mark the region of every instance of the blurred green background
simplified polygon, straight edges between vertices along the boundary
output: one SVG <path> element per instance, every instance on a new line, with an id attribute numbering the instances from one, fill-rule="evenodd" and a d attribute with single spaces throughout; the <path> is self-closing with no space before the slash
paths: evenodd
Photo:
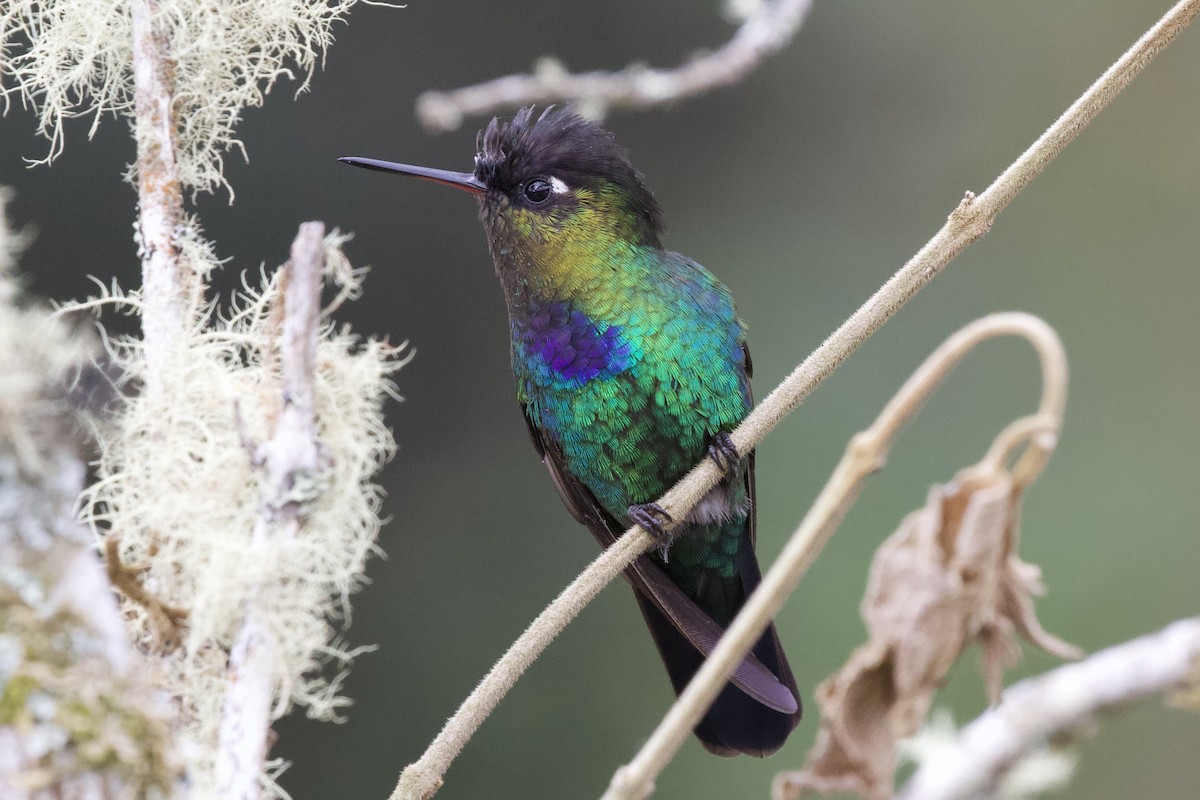
<path id="1" fill-rule="evenodd" d="M 713 2 L 412 1 L 404 11 L 361 6 L 338 31 L 325 68 L 295 103 L 285 83 L 239 127 L 251 159 L 230 158 L 226 171 L 237 197 L 200 197 L 197 212 L 228 265 L 216 281 L 227 293 L 241 271 L 282 262 L 298 222 L 315 217 L 358 234 L 346 249 L 356 264 L 373 266 L 364 297 L 340 315 L 363 333 L 412 340 L 418 357 L 397 376 L 404 401 L 388 411 L 402 449 L 385 474 L 388 522 L 347 637 L 380 648 L 358 660 L 346 686 L 356 703 L 341 727 L 293 717 L 281 723 L 275 753 L 295 762 L 282 781 L 294 798 L 383 798 L 480 676 L 545 603 L 594 556 L 595 542 L 567 516 L 533 452 L 513 399 L 504 308 L 471 201 L 459 193 L 348 169 L 333 160 L 349 153 L 469 170 L 478 119 L 457 133 L 428 137 L 411 113 L 416 95 L 524 69 L 547 53 L 578 69 L 676 63 L 698 48 L 719 45 L 732 30 Z M 1041 315 L 1061 332 L 1072 363 L 1071 396 L 1061 448 L 1026 502 L 1022 555 L 1043 567 L 1050 593 L 1037 606 L 1047 629 L 1092 651 L 1197 612 L 1200 565 L 1200 366 L 1200 154 L 1200 30 L 1190 30 L 1160 57 L 1001 217 L 991 233 L 968 250 L 826 383 L 759 449 L 760 552 L 770 564 L 855 431 L 864 427 L 912 369 L 950 332 L 987 311 L 1021 309 Z M 667 244 L 703 262 L 731 286 L 750 331 L 761 397 L 931 236 L 967 189 L 980 191 L 1165 10 L 1169 3 L 1086 0 L 862 2 L 824 0 L 790 47 L 738 86 L 652 113 L 618 113 L 609 120 L 666 209 Z M 906 513 L 922 504 L 928 486 L 978 458 L 999 428 L 1037 403 L 1037 364 L 1024 344 L 989 343 L 956 373 L 907 432 L 778 620 L 810 712 L 786 748 L 769 761 L 715 759 L 690 740 L 659 781 L 660 798 L 765 797 L 774 772 L 799 766 L 818 726 L 813 690 L 864 638 L 857 610 L 871 553 Z M 673 696 L 626 587 L 613 586 L 554 644 L 475 737 L 449 773 L 440 798 L 594 797 L 652 729 Z M 57 299 L 91 293 L 87 274 L 136 286 L 139 266 L 131 236 L 135 194 L 119 177 L 134 153 L 125 122 L 106 120 L 90 142 L 84 120 L 69 126 L 66 153 L 51 167 L 26 170 L 20 159 L 44 154 L 31 114 L 16 108 L 2 122 L 0 184 L 16 188 L 10 216 L 37 234 L 21 262 L 32 292 Z M 1200 718 L 1151 702 L 1110 720 L 1087 743 L 1068 797 L 1200 797 Z M 970 653 L 938 700 L 967 720 L 985 705 Z M 1010 679 L 1053 668 L 1053 659 L 1032 651 Z"/>

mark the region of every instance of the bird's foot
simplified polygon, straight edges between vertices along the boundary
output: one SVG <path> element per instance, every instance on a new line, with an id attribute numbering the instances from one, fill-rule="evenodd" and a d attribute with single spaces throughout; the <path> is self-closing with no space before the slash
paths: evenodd
<path id="1" fill-rule="evenodd" d="M 644 503 L 629 506 L 627 513 L 630 520 L 647 531 L 656 542 L 658 554 L 665 564 L 667 560 L 669 549 L 673 538 L 671 532 L 667 531 L 664 526 L 673 522 L 673 517 L 657 503 Z"/>
<path id="2" fill-rule="evenodd" d="M 731 474 L 742 459 L 728 432 L 721 431 L 712 436 L 707 446 L 707 456 L 712 459 L 725 475 Z"/>
<path id="3" fill-rule="evenodd" d="M 644 503 L 629 506 L 627 513 L 630 520 L 644 529 L 662 546 L 667 546 L 670 542 L 670 535 L 665 529 L 665 525 L 674 522 L 673 517 L 657 503 Z"/>

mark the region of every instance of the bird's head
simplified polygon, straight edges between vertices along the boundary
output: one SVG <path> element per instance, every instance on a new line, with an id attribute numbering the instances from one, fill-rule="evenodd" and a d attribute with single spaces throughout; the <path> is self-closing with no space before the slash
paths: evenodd
<path id="1" fill-rule="evenodd" d="M 658 204 L 611 133 L 567 108 L 548 108 L 536 117 L 532 107 L 525 107 L 506 123 L 495 119 L 478 135 L 474 171 L 462 173 L 354 157 L 339 159 L 353 165 L 415 177 L 466 191 L 475 195 L 500 277 L 511 271 L 531 277 L 547 270 L 557 271 L 587 261 L 606 248 L 625 245 L 658 247 L 662 223 Z"/>

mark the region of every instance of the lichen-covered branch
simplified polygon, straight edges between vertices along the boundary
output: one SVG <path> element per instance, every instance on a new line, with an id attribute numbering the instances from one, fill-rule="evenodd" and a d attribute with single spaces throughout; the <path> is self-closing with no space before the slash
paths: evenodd
<path id="1" fill-rule="evenodd" d="M 273 540 L 294 540 L 300 531 L 308 511 L 321 492 L 323 467 L 315 417 L 315 360 L 318 341 L 325 252 L 323 223 L 310 222 L 303 224 L 292 246 L 290 261 L 284 266 L 283 321 L 279 339 L 281 374 L 281 402 L 273 434 L 252 456 L 263 471 L 262 498 L 250 545 L 265 552 Z M 254 800 L 259 797 L 260 781 L 267 748 L 271 706 L 276 693 L 278 646 L 257 605 L 276 587 L 266 586 L 247 599 L 242 626 L 229 654 L 229 678 L 219 730 L 216 777 L 218 796 L 232 800 Z"/>
<path id="2" fill-rule="evenodd" d="M 645 109 L 660 106 L 740 82 L 766 58 L 789 45 L 807 15 L 813 0 L 760 0 L 728 42 L 714 51 L 698 54 L 682 65 L 666 70 L 636 65 L 614 72 L 570 73 L 557 59 L 543 58 L 531 73 L 511 75 L 454 90 L 425 92 L 417 100 L 417 117 L 431 133 L 458 129 L 465 117 L 489 114 L 527 104 L 578 101 L 582 109 L 593 116 L 602 116 L 611 108 Z"/>
<path id="3" fill-rule="evenodd" d="M 144 350 L 149 365 L 147 390 L 154 391 L 161 376 L 165 353 L 190 321 L 187 313 L 199 296 L 200 285 L 181 257 L 180 235 L 184 219 L 182 193 L 177 164 L 177 123 L 174 102 L 174 66 L 164 37 L 156 28 L 157 0 L 131 0 L 134 101 L 134 134 L 137 147 L 135 179 L 138 196 L 137 238 L 142 267 L 142 318 Z"/>
<path id="4" fill-rule="evenodd" d="M 924 762 L 899 794 L 899 800 L 963 800 L 990 796 L 1005 775 L 1027 753 L 1062 734 L 1073 732 L 1087 725 L 1100 712 L 1152 695 L 1167 692 L 1196 679 L 1200 665 L 1200 616 L 1173 623 L 1160 631 L 1101 651 L 1086 659 L 1021 682 L 1006 690 L 1000 703 L 963 728 L 955 744 Z"/>
<path id="5" fill-rule="evenodd" d="M 117 534 L 117 544 L 105 549 L 143 584 L 124 604 L 133 638 L 156 659 L 156 677 L 180 708 L 189 759 L 188 781 L 199 796 L 239 796 L 217 788 L 219 757 L 222 784 L 277 797 L 278 762 L 262 770 L 268 724 L 299 703 L 315 719 L 336 719 L 347 701 L 339 696 L 341 677 L 356 651 L 340 645 L 332 620 L 345 617 L 345 604 L 359 585 L 379 527 L 380 492 L 373 479 L 395 444 L 383 420 L 383 403 L 391 388 L 389 375 L 403 364 L 403 348 L 355 336 L 294 295 L 312 276 L 297 284 L 289 269 L 277 272 L 181 332 L 179 346 L 169 349 L 160 391 L 128 393 L 102 438 L 95 483 L 84 493 L 85 515 L 101 536 Z M 334 232 L 318 243 L 325 256 L 314 261 L 308 235 L 304 263 L 319 265 L 349 294 L 355 294 L 363 273 L 352 269 L 338 247 L 345 238 Z M 111 353 L 128 381 L 139 384 L 148 366 L 139 341 L 117 340 Z M 185 623 L 166 626 L 174 641 L 164 648 L 162 614 Z M 301 444 L 315 425 L 323 447 Z M 303 518 L 303 536 L 283 535 Z M 296 377 L 315 363 L 316 377 Z M 108 296 L 82 306 L 121 301 Z"/>
<path id="6" fill-rule="evenodd" d="M 181 769 L 175 757 L 169 721 L 128 641 L 112 591 L 96 558 L 89 531 L 74 518 L 76 502 L 85 477 L 80 422 L 72 409 L 95 388 L 90 337 L 37 307 L 17 308 L 15 285 L 9 272 L 9 239 L 0 206 L 0 796 L 8 800 L 45 800 L 62 796 L 87 800 L 175 796 Z"/>
<path id="7" fill-rule="evenodd" d="M 234 134 L 243 109 L 259 104 L 277 79 L 310 76 L 332 40 L 332 28 L 358 0 L 237 0 L 13 0 L 0 4 L 0 101 L 17 98 L 39 116 L 39 131 L 51 140 L 48 162 L 62 151 L 65 118 L 116 114 L 132 120 L 138 155 L 129 175 L 138 192 L 137 238 L 144 282 L 138 291 L 102 290 L 100 297 L 68 305 L 64 312 L 117 304 L 141 316 L 143 338 L 116 337 L 107 344 L 118 381 L 130 387 L 99 431 L 95 481 L 83 492 L 83 517 L 104 543 L 111 573 L 123 587 L 129 635 L 153 664 L 152 675 L 177 708 L 189 790 L 202 797 L 282 794 L 273 783 L 282 763 L 263 768 L 268 722 L 301 703 L 315 719 L 335 719 L 347 701 L 338 695 L 346 664 L 357 651 L 341 646 L 330 621 L 341 616 L 375 546 L 381 492 L 372 480 L 395 446 L 383 419 L 383 404 L 404 350 L 331 326 L 319 306 L 321 264 L 343 289 L 334 304 L 358 293 L 362 277 L 339 250 L 346 237 L 309 226 L 303 236 L 307 301 L 268 278 L 218 307 L 205 304 L 205 279 L 219 262 L 184 207 L 183 195 L 224 186 L 223 156 L 241 147 Z M 216 790 L 219 740 L 228 756 L 220 769 L 228 794 Z M 243 442 L 267 441 L 251 460 Z M 305 537 L 288 536 L 304 517 Z M 321 469 L 327 454 L 337 471 Z"/>

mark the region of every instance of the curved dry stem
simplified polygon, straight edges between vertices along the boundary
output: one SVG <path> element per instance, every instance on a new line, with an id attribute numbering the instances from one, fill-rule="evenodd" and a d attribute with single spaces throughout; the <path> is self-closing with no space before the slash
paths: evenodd
<path id="1" fill-rule="evenodd" d="M 899 389 L 869 428 L 853 437 L 841 461 L 793 536 L 696 675 L 633 760 L 617 771 L 603 800 L 628 800 L 647 797 L 653 790 L 655 779 L 677 751 L 728 680 L 730 675 L 783 605 L 858 496 L 867 478 L 882 466 L 901 428 L 917 414 L 924 402 L 966 354 L 987 339 L 1014 334 L 1032 342 L 1040 358 L 1043 377 L 1043 392 L 1037 416 L 1041 431 L 1047 423 L 1059 430 L 1065 405 L 1067 373 L 1065 352 L 1057 334 L 1043 321 L 1027 313 L 1011 312 L 990 315 L 965 326 L 940 345 Z M 1011 443 L 1011 425 L 1000 436 Z M 1052 449 L 1056 437 L 1044 437 Z M 998 449 L 993 444 L 989 456 Z"/>
<path id="2" fill-rule="evenodd" d="M 968 245 L 986 233 L 1001 210 L 1066 147 L 1071 140 L 1200 12 L 1200 0 L 1181 0 L 1065 111 L 1063 115 L 978 197 L 969 191 L 935 236 L 833 333 L 754 409 L 730 437 L 740 452 L 749 452 L 832 372 Z M 533 622 L 462 705 L 418 761 L 406 768 L 391 799 L 430 798 L 442 784 L 442 777 L 461 748 L 520 675 L 504 672 L 500 665 L 523 671 L 596 592 L 576 580 Z M 675 519 L 684 519 L 688 510 L 721 478 L 720 470 L 706 458 L 657 501 Z M 592 580 L 608 583 L 650 545 L 650 537 L 635 526 L 585 570 Z"/>
<path id="3" fill-rule="evenodd" d="M 1020 459 L 1012 469 L 1014 489 L 1018 494 L 1034 481 L 1044 467 L 1057 442 L 1061 427 L 1061 418 L 1043 414 L 1035 414 L 1014 421 L 996 436 L 988 452 L 975 468 L 980 474 L 989 475 L 1003 471 L 1005 464 L 1011 460 L 1018 448 L 1026 447 Z"/>
<path id="4" fill-rule="evenodd" d="M 602 116 L 610 108 L 648 108 L 657 107 L 741 81 L 767 57 L 789 45 L 811 8 L 812 0 L 763 0 L 727 43 L 715 51 L 698 55 L 674 69 L 653 69 L 637 65 L 615 72 L 570 73 L 557 59 L 541 58 L 532 73 L 511 75 L 450 91 L 426 92 L 418 98 L 416 112 L 421 123 L 432 133 L 458 129 L 466 116 L 483 115 L 531 103 L 553 103 L 577 100 L 594 116 Z"/>
<path id="5" fill-rule="evenodd" d="M 879 439 L 877 446 L 881 453 L 889 450 L 901 426 L 911 418 L 930 393 L 961 360 L 964 356 L 986 339 L 1010 335 L 1023 337 L 1033 346 L 1039 357 L 1042 373 L 1042 395 L 1036 416 L 1017 421 L 1000 435 L 980 465 L 990 471 L 1002 465 L 1013 448 L 1024 442 L 1031 444 L 1014 468 L 1020 486 L 1030 483 L 1041 470 L 1055 445 L 1066 403 L 1068 370 L 1065 351 L 1056 332 L 1041 319 L 1023 312 L 992 314 L 966 326 L 947 339 L 905 383 L 881 413 L 875 425 L 863 435 Z M 1041 435 L 1033 438 L 1026 429 L 1027 424 L 1033 424 Z"/>
<path id="6" fill-rule="evenodd" d="M 881 412 L 876 422 L 867 432 L 880 439 L 881 450 L 889 449 L 900 429 L 915 413 L 932 391 L 965 356 L 985 340 L 1008 335 L 1023 337 L 1035 348 L 1040 360 L 1043 387 L 1038 414 L 1061 420 L 1065 408 L 1067 383 L 1067 364 L 1065 350 L 1056 332 L 1040 318 L 1024 312 L 1006 312 L 988 315 L 963 327 L 941 344 L 906 381 Z"/>

